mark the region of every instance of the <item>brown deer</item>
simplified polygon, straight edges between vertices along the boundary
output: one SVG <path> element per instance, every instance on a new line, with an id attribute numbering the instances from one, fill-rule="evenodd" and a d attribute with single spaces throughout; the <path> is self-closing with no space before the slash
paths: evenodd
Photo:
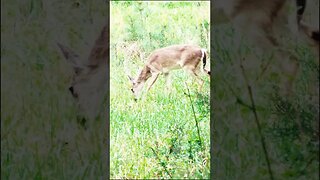
<path id="1" fill-rule="evenodd" d="M 292 32 L 295 27 L 287 27 L 291 25 L 290 24 L 289 13 L 287 7 L 291 5 L 293 1 L 289 0 L 242 0 L 216 0 L 215 5 L 215 9 L 213 9 L 213 23 L 218 24 L 230 21 L 234 24 L 237 30 L 245 34 L 249 35 L 251 40 L 255 42 L 264 42 L 264 44 L 254 44 L 260 47 L 262 45 L 269 44 L 272 46 L 278 45 L 276 34 L 277 34 L 276 29 L 278 30 L 279 26 L 288 30 Z M 319 27 L 312 27 L 303 21 L 303 16 L 306 6 L 306 0 L 295 0 L 296 10 L 296 24 L 299 31 L 307 35 L 308 38 L 319 44 Z"/>
<path id="2" fill-rule="evenodd" d="M 132 83 L 132 87 L 131 90 L 134 95 L 136 101 L 147 80 L 151 78 L 149 83 L 147 86 L 147 90 L 148 92 L 157 79 L 160 74 L 164 74 L 167 80 L 170 71 L 176 69 L 183 69 L 194 77 L 200 85 L 198 90 L 201 90 L 204 81 L 199 77 L 199 71 L 202 71 L 209 75 L 210 75 L 210 71 L 205 69 L 207 58 L 207 54 L 206 50 L 198 46 L 194 45 L 174 45 L 158 49 L 152 52 L 137 78 L 133 78 L 128 75 L 128 76 Z"/>
<path id="3" fill-rule="evenodd" d="M 213 14 L 213 22 L 215 25 L 226 22 L 229 22 L 233 23 L 237 33 L 244 35 L 248 41 L 253 44 L 257 51 L 263 54 L 273 54 L 280 64 L 281 71 L 285 76 L 283 77 L 288 77 L 283 80 L 285 94 L 290 95 L 293 81 L 297 74 L 299 65 L 296 57 L 288 52 L 287 42 L 282 42 L 279 37 L 284 34 L 290 36 L 294 39 L 300 38 L 306 40 L 314 49 L 316 54 L 319 55 L 319 27 L 315 28 L 303 21 L 303 16 L 306 5 L 306 0 L 295 0 L 297 1 L 289 0 L 217 0 L 214 4 L 216 8 L 212 10 Z M 297 10 L 293 22 L 289 14 L 288 8 L 296 5 Z"/>
<path id="4" fill-rule="evenodd" d="M 77 54 L 72 50 L 58 42 L 58 46 L 61 50 L 66 60 L 70 63 L 73 68 L 74 72 L 71 85 L 70 84 L 69 90 L 72 95 L 76 101 L 79 107 L 82 117 L 92 119 L 96 118 L 100 111 L 102 106 L 102 102 L 107 89 L 107 64 L 109 56 L 109 49 L 108 40 L 109 34 L 107 26 L 104 26 L 91 51 L 88 58 L 83 59 Z"/>

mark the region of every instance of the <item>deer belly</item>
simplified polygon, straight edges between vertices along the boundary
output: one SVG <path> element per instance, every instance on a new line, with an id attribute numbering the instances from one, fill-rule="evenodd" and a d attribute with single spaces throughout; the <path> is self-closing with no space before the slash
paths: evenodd
<path id="1" fill-rule="evenodd" d="M 173 64 L 175 65 L 165 66 L 163 66 L 161 71 L 164 73 L 167 73 L 172 70 L 179 69 L 181 68 L 181 66 L 177 64 Z"/>

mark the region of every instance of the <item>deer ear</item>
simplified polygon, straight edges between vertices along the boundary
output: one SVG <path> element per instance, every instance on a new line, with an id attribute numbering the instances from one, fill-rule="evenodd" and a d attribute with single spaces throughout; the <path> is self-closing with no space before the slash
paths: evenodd
<path id="1" fill-rule="evenodd" d="M 92 66 L 98 66 L 107 62 L 109 58 L 109 46 L 108 44 L 109 40 L 109 36 L 108 27 L 105 25 L 102 29 L 102 30 L 99 36 L 95 41 L 88 58 L 88 64 Z"/>
<path id="2" fill-rule="evenodd" d="M 62 45 L 63 44 L 58 43 L 57 44 L 61 51 L 63 55 L 67 62 L 71 64 L 74 69 L 76 73 L 78 73 L 86 67 L 82 64 L 78 54 L 77 55 L 74 51 L 67 47 Z"/>
<path id="3" fill-rule="evenodd" d="M 128 79 L 133 83 L 135 82 L 133 78 L 131 76 L 127 75 Z"/>

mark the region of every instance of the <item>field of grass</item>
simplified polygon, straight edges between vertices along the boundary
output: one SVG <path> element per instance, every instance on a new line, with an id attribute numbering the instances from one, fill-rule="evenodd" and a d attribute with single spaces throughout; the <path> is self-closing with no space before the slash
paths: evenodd
<path id="1" fill-rule="evenodd" d="M 213 76 L 212 80 L 213 102 L 211 109 L 213 113 L 213 122 L 214 126 L 213 133 L 214 152 L 212 156 L 214 163 L 214 176 L 218 179 L 271 179 L 265 156 L 267 154 L 274 179 L 319 179 L 319 61 L 302 41 L 298 42 L 285 36 L 282 38 L 287 38 L 282 45 L 283 49 L 289 50 L 292 55 L 297 57 L 300 67 L 299 71 L 294 83 L 292 96 L 281 95 L 281 80 L 284 76 L 279 68 L 281 59 L 255 56 L 254 48 L 236 38 L 236 33 L 230 24 L 213 24 L 214 30 L 211 44 L 215 50 L 211 61 Z M 305 14 L 305 20 L 316 25 L 319 21 L 319 1 L 308 1 L 308 7 Z M 265 154 L 256 119 L 260 122 L 261 132 L 266 145 Z M 267 63 L 271 64 L 264 69 Z M 251 96 L 254 102 L 252 106 Z"/>
<path id="2" fill-rule="evenodd" d="M 150 52 L 157 48 L 173 44 L 194 43 L 209 49 L 209 2 L 183 2 L 179 3 L 159 2 L 111 2 L 110 42 L 110 123 L 110 170 L 111 178 L 181 178 L 209 178 L 210 170 L 210 141 L 209 137 L 210 129 L 209 124 L 210 114 L 209 87 L 210 83 L 209 78 L 204 75 L 202 78 L 205 82 L 202 92 L 197 92 L 197 85 L 191 76 L 182 70 L 172 71 L 171 78 L 171 89 L 167 88 L 164 78 L 160 76 L 148 94 L 144 94 L 142 99 L 136 102 L 133 100 L 133 96 L 130 90 L 131 85 L 126 73 L 135 76 L 142 66 Z M 196 121 L 199 125 L 200 139 L 198 132 Z"/>
<path id="3" fill-rule="evenodd" d="M 177 43 L 194 43 L 209 50 L 210 46 L 209 2 L 113 2 L 110 11 L 111 16 L 110 53 L 110 178 L 209 178 L 211 165 L 214 169 L 213 175 L 218 179 L 270 179 L 258 129 L 255 122 L 248 91 L 247 82 L 252 88 L 257 114 L 260 122 L 271 166 L 275 179 L 319 179 L 319 63 L 304 44 L 295 45 L 293 40 L 288 42 L 288 46 L 295 47 L 295 55 L 299 58 L 300 68 L 291 98 L 282 96 L 278 93 L 281 76 L 279 70 L 273 68 L 278 66 L 277 61 L 272 61 L 271 68 L 266 70 L 258 81 L 254 80 L 261 71 L 261 66 L 267 62 L 260 58 L 254 63 L 246 61 L 243 66 L 249 80 L 245 80 L 239 64 L 240 57 L 244 57 L 251 51 L 245 44 L 240 48 L 234 46 L 234 32 L 230 25 L 211 25 L 215 30 L 211 45 L 215 47 L 211 61 L 213 76 L 212 82 L 204 75 L 205 84 L 201 92 L 197 92 L 197 85 L 190 76 L 182 71 L 173 71 L 171 78 L 172 88 L 168 90 L 163 77 L 159 77 L 152 89 L 142 100 L 134 103 L 127 74 L 136 75 L 151 51 L 157 48 Z M 1 0 L 1 179 L 100 179 L 106 179 L 106 143 L 108 139 L 106 132 L 106 121 L 102 118 L 93 122 L 89 130 L 84 130 L 77 122 L 76 118 L 78 113 L 73 99 L 68 90 L 71 80 L 71 68 L 65 61 L 55 43 L 59 42 L 70 47 L 83 56 L 87 56 L 108 15 L 105 0 L 96 1 L 28 0 L 22 2 L 17 0 L 7 1 Z M 318 24 L 319 10 L 319 0 L 308 1 L 310 11 L 318 13 L 312 17 L 306 12 L 306 19 Z M 209 121 L 210 108 L 213 115 L 213 143 L 209 141 Z M 211 107 L 209 101 L 209 84 L 214 95 Z M 213 157 L 209 154 L 210 144 L 214 146 Z M 200 140 L 196 123 L 199 123 Z M 210 164 L 210 159 L 214 160 L 215 164 Z"/>
<path id="4" fill-rule="evenodd" d="M 94 122 L 90 130 L 86 131 L 77 124 L 76 117 L 78 113 L 73 99 L 68 90 L 71 80 L 71 68 L 63 58 L 56 44 L 58 42 L 63 43 L 82 55 L 86 54 L 100 32 L 107 13 L 107 7 L 105 1 L 97 1 L 93 3 L 81 0 L 77 6 L 73 1 L 63 1 L 59 0 L 51 1 L 28 0 L 23 2 L 15 1 L 1 1 L 1 179 L 95 179 L 106 175 L 106 131 L 104 119 Z"/>

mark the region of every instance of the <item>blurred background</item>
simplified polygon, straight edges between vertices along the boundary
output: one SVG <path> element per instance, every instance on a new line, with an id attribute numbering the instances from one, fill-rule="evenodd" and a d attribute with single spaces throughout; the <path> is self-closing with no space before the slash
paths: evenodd
<path id="1" fill-rule="evenodd" d="M 87 57 L 96 38 L 107 21 L 108 9 L 106 1 L 90 1 L 34 0 L 14 1 L 1 1 L 1 179 L 46 179 L 50 178 L 59 179 L 75 179 L 82 178 L 89 179 L 106 176 L 106 133 L 105 120 L 96 121 L 93 126 L 94 131 L 86 131 L 77 124 L 76 117 L 78 113 L 72 97 L 68 89 L 71 81 L 72 68 L 64 59 L 57 45 L 58 42 L 73 49 L 83 57 Z"/>

